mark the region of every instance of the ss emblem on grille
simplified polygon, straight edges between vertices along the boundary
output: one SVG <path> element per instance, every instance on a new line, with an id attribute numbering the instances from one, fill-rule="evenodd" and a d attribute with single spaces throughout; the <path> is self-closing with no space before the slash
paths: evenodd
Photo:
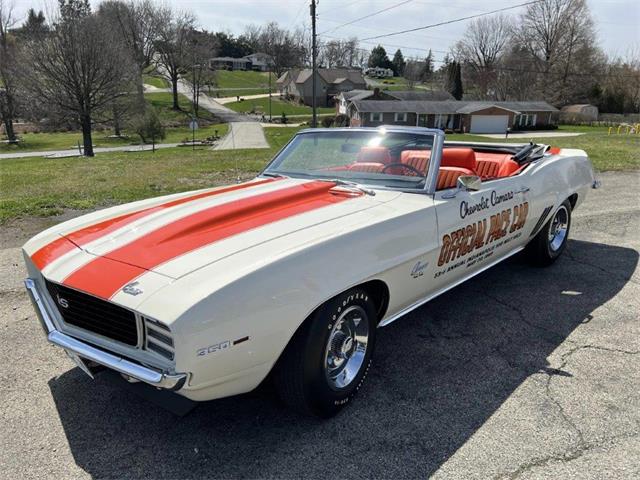
<path id="1" fill-rule="evenodd" d="M 123 292 L 131 295 L 136 296 L 143 293 L 143 290 L 140 288 L 136 286 L 140 283 L 136 281 L 128 284 L 123 287 L 122 290 Z"/>
<path id="2" fill-rule="evenodd" d="M 69 308 L 69 301 L 64 298 L 59 296 L 59 294 L 56 294 L 57 303 L 62 307 L 66 309 Z"/>

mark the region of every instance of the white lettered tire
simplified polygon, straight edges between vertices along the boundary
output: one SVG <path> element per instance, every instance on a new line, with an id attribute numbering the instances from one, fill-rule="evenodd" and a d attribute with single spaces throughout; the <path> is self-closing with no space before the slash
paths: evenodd
<path id="1" fill-rule="evenodd" d="M 360 288 L 354 288 L 329 300 L 308 318 L 294 336 L 276 365 L 274 377 L 276 387 L 282 400 L 290 407 L 302 413 L 323 417 L 333 416 L 349 403 L 360 388 L 370 367 L 374 348 L 377 324 L 375 305 L 368 292 Z"/>

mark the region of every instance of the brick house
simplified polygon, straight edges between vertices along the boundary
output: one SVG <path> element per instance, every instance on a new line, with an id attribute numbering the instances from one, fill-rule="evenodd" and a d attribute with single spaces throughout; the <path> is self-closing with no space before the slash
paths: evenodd
<path id="1" fill-rule="evenodd" d="M 445 129 L 470 133 L 504 133 L 507 129 L 522 130 L 529 128 L 544 128 L 556 124 L 558 109 L 542 101 L 504 102 L 478 101 L 437 100 L 401 99 L 387 98 L 383 99 L 359 98 L 355 96 L 349 99 L 339 97 L 344 113 L 349 116 L 351 126 L 403 125 Z M 387 92 L 390 96 L 401 97 L 403 92 Z"/>

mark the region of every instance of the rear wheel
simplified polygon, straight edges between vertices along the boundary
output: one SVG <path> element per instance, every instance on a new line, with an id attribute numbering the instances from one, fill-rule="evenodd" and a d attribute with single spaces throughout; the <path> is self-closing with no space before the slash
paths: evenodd
<path id="1" fill-rule="evenodd" d="M 566 199 L 558 208 L 550 219 L 527 246 L 527 251 L 529 258 L 535 265 L 544 266 L 551 265 L 562 253 L 566 247 L 571 224 L 571 203 Z"/>
<path id="2" fill-rule="evenodd" d="M 358 287 L 337 296 L 320 307 L 303 325 L 294 336 L 279 361 L 275 372 L 274 379 L 280 396 L 285 403 L 299 412 L 324 417 L 329 417 L 334 415 L 350 402 L 361 386 L 371 363 L 377 325 L 375 305 L 368 292 Z"/>

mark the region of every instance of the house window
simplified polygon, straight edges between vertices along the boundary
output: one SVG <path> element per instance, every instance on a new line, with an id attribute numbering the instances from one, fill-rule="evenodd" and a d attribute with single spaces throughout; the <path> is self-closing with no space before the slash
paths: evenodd
<path id="1" fill-rule="evenodd" d="M 401 113 L 395 113 L 394 116 L 394 121 L 397 122 L 406 122 L 407 120 L 407 113 L 405 112 Z"/>
<path id="2" fill-rule="evenodd" d="M 514 125 L 521 128 L 530 127 L 534 126 L 536 123 L 536 114 L 520 114 L 515 117 Z"/>
<path id="3" fill-rule="evenodd" d="M 380 112 L 371 112 L 370 115 L 370 121 L 373 122 L 382 122 L 383 118 L 383 114 Z"/>
<path id="4" fill-rule="evenodd" d="M 446 126 L 448 115 L 440 114 L 435 114 L 434 128 L 442 129 L 446 127 Z"/>

